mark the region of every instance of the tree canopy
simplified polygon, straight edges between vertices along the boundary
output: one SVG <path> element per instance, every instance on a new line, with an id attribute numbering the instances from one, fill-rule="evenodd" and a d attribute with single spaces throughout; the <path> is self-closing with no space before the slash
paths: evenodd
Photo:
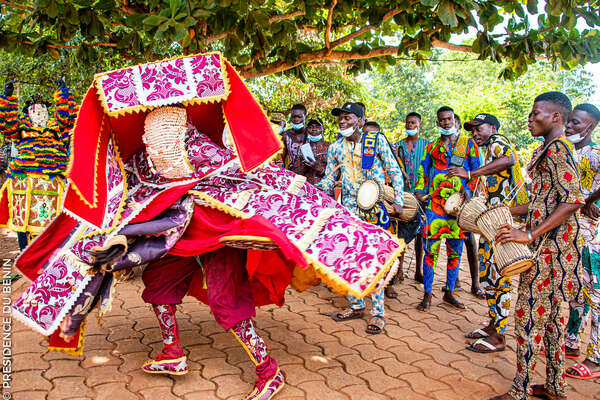
<path id="1" fill-rule="evenodd" d="M 8 52 L 28 56 L 48 54 L 57 59 L 72 57 L 84 63 L 93 63 L 102 58 L 125 59 L 136 62 L 160 59 L 171 55 L 220 50 L 248 78 L 286 71 L 301 76 L 306 65 L 324 63 L 343 63 L 353 72 L 363 72 L 375 64 L 395 64 L 397 57 L 419 60 L 427 59 L 434 47 L 477 54 L 478 59 L 505 63 L 500 75 L 509 78 L 521 74 L 540 57 L 569 68 L 589 62 L 600 62 L 600 4 L 598 0 L 414 0 L 387 1 L 383 0 L 224 0 L 220 1 L 202 0 L 0 0 L 0 47 Z M 477 34 L 471 45 L 451 42 L 451 36 L 469 33 Z"/>

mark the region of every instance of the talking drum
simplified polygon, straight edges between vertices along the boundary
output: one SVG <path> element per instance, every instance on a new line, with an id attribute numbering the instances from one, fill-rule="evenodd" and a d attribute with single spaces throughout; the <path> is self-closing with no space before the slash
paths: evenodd
<path id="1" fill-rule="evenodd" d="M 369 179 L 362 183 L 359 187 L 357 194 L 357 203 L 359 214 L 363 218 L 371 216 L 375 213 L 379 212 L 378 204 L 383 201 L 383 191 L 380 186 L 376 181 Z"/>
<path id="2" fill-rule="evenodd" d="M 404 192 L 404 204 L 402 212 L 398 217 L 399 221 L 406 222 L 413 220 L 418 213 L 420 206 L 419 202 L 413 194 L 408 192 Z"/>
<path id="3" fill-rule="evenodd" d="M 482 197 L 475 197 L 464 203 L 457 215 L 457 222 L 461 229 L 465 231 L 474 233 L 481 234 L 480 230 L 476 223 L 476 218 L 480 215 L 487 209 L 485 199 Z"/>
<path id="4" fill-rule="evenodd" d="M 527 270 L 533 266 L 534 262 L 532 254 L 527 245 L 515 242 L 509 242 L 502 244 L 495 243 L 494 239 L 501 231 L 501 227 L 505 225 L 512 226 L 513 220 L 509 207 L 503 204 L 499 204 L 486 210 L 476 218 L 476 223 L 481 232 L 492 245 L 496 264 L 502 276 L 509 276 L 518 274 Z"/>
<path id="5" fill-rule="evenodd" d="M 448 214 L 455 217 L 457 216 L 463 204 L 463 198 L 459 192 L 455 192 L 450 195 L 446 200 L 444 206 L 444 211 Z"/>

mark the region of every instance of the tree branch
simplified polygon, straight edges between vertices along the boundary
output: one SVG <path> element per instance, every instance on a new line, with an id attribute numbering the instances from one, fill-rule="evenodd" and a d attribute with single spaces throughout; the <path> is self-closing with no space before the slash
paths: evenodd
<path id="1" fill-rule="evenodd" d="M 402 48 L 410 47 L 418 43 L 417 39 L 414 39 L 409 42 L 401 46 L 385 46 L 373 49 L 366 53 L 362 54 L 358 51 L 329 51 L 329 49 L 322 49 L 307 53 L 300 54 L 299 58 L 293 65 L 287 64 L 285 60 L 278 61 L 263 67 L 260 72 L 248 66 L 243 67 L 238 70 L 245 79 L 254 78 L 288 70 L 307 63 L 325 63 L 331 61 L 341 62 L 347 60 L 354 60 L 375 58 L 384 56 L 397 55 L 399 50 Z M 432 46 L 450 50 L 470 53 L 474 53 L 470 46 L 464 45 L 458 45 L 433 39 L 431 42 Z M 429 32 L 430 34 L 436 31 L 434 30 Z"/>
<path id="2" fill-rule="evenodd" d="M 328 12 L 326 28 L 324 34 L 324 38 L 325 46 L 326 48 L 331 50 L 332 48 L 330 45 L 330 33 L 332 24 L 333 10 L 337 4 L 337 0 L 332 0 L 332 2 L 329 8 Z"/>
<path id="3" fill-rule="evenodd" d="M 64 49 L 78 49 L 82 46 L 68 45 L 62 45 L 46 44 L 47 48 Z M 85 44 L 84 46 L 89 47 L 117 47 L 117 43 L 105 43 L 100 42 L 96 43 Z M 22 44 L 33 45 L 34 42 L 26 40 L 22 41 L 18 40 L 10 40 L 9 38 L 9 42 Z"/>
<path id="4" fill-rule="evenodd" d="M 366 26 L 362 28 L 343 37 L 338 39 L 331 43 L 331 49 L 335 48 L 352 40 L 357 37 L 371 30 L 377 28 L 373 26 Z M 386 13 L 383 18 L 381 24 L 385 23 L 389 19 L 402 12 L 399 10 L 391 10 Z"/>
<path id="5" fill-rule="evenodd" d="M 305 11 L 298 10 L 294 12 L 283 14 L 278 14 L 273 16 L 269 18 L 269 23 L 272 24 L 284 20 L 295 18 L 295 17 L 305 15 Z M 231 29 L 231 30 L 217 34 L 212 35 L 208 36 L 204 39 L 204 44 L 209 44 L 222 39 L 226 37 L 231 34 L 235 33 L 235 29 Z"/>

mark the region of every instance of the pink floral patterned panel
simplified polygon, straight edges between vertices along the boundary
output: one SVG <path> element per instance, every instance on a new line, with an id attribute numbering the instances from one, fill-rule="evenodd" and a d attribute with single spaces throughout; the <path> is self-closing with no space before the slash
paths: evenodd
<path id="1" fill-rule="evenodd" d="M 155 107 L 201 99 L 221 99 L 226 97 L 228 88 L 220 54 L 207 54 L 137 65 L 121 70 L 109 72 L 101 75 L 96 79 L 98 89 L 101 93 L 106 110 L 109 114 L 113 115 L 141 106 Z"/>

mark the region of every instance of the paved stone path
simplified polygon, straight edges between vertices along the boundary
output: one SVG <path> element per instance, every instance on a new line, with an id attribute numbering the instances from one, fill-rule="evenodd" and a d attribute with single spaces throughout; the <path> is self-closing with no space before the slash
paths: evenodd
<path id="1" fill-rule="evenodd" d="M 388 319 L 385 334 L 372 336 L 365 333 L 366 320 L 335 323 L 328 315 L 348 303 L 321 285 L 303 293 L 289 290 L 286 304 L 282 308 L 264 307 L 257 310 L 256 323 L 285 374 L 287 384 L 276 398 L 280 400 L 395 399 L 483 399 L 507 391 L 513 377 L 515 361 L 515 342 L 511 327 L 509 331 L 507 351 L 490 355 L 480 355 L 465 350 L 467 330 L 482 326 L 486 311 L 484 301 L 478 300 L 463 290 L 456 291 L 468 307 L 468 311 L 458 312 L 441 305 L 441 286 L 445 273 L 436 278 L 431 313 L 425 314 L 414 310 L 421 297 L 422 287 L 410 278 L 396 286 L 400 298 L 387 302 Z M 139 367 L 144 361 L 159 351 L 162 343 L 153 312 L 141 299 L 142 283 L 137 270 L 137 277 L 119 286 L 112 310 L 99 326 L 93 313 L 89 319 L 84 355 L 79 357 L 46 352 L 44 338 L 15 321 L 13 327 L 14 366 L 12 396 L 16 400 L 95 399 L 102 400 L 169 399 L 202 400 L 239 399 L 251 389 L 255 378 L 252 364 L 233 336 L 223 331 L 214 321 L 207 307 L 188 297 L 178 312 L 182 344 L 189 353 L 191 372 L 181 378 L 144 374 Z M 569 399 L 600 399 L 600 378 L 594 382 L 570 380 Z M 0 237 L 0 249 L 6 257 L 15 257 L 16 237 L 5 232 Z M 22 279 L 13 284 L 13 297 L 19 296 L 28 283 Z M 538 382 L 543 382 L 544 362 L 540 357 L 536 373 Z M 462 288 L 468 289 L 468 271 L 463 264 L 461 271 Z M 407 276 L 414 274 L 413 259 Z"/>

